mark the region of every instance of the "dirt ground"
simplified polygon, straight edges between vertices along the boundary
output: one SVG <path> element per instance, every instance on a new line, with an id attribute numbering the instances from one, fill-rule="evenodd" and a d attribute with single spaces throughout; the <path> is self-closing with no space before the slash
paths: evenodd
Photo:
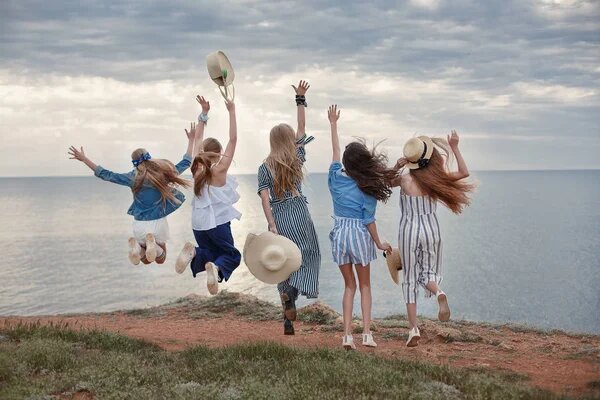
<path id="1" fill-rule="evenodd" d="M 444 324 L 426 319 L 421 326 L 422 339 L 418 348 L 405 347 L 406 329 L 402 320 L 375 320 L 373 330 L 378 346 L 375 350 L 361 346 L 360 334 L 354 334 L 359 352 L 368 352 L 387 357 L 412 359 L 459 367 L 496 370 L 515 375 L 515 379 L 526 379 L 527 383 L 562 394 L 573 395 L 597 391 L 600 384 L 600 336 L 588 335 L 573 335 L 556 331 L 544 332 L 515 327 L 456 322 Z M 189 302 L 178 305 L 152 308 L 145 312 L 117 312 L 102 314 L 63 315 L 43 317 L 0 317 L 0 325 L 37 322 L 44 324 L 53 323 L 67 323 L 72 328 L 91 328 L 107 330 L 154 343 L 169 351 L 176 351 L 201 344 L 213 347 L 252 342 L 273 341 L 296 347 L 341 347 L 342 333 L 339 326 L 339 318 L 333 323 L 322 324 L 295 321 L 296 336 L 284 336 L 281 322 L 274 320 L 260 320 L 238 315 L 232 310 L 216 315 L 190 314 Z M 299 311 L 299 315 L 314 312 L 335 313 L 318 303 Z"/>

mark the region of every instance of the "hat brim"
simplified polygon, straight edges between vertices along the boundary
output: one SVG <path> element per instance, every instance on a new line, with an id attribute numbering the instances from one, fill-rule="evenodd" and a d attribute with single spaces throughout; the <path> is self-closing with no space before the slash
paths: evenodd
<path id="1" fill-rule="evenodd" d="M 418 136 L 418 138 L 424 142 L 427 146 L 427 150 L 423 158 L 426 159 L 430 159 L 433 153 L 434 148 L 434 144 L 431 138 L 427 136 Z M 409 169 L 418 169 L 420 168 L 418 164 L 419 163 L 412 162 L 408 161 L 405 166 Z"/>
<path id="2" fill-rule="evenodd" d="M 217 85 L 222 86 L 228 86 L 232 84 L 235 78 L 235 74 L 231 63 L 226 55 L 221 51 L 216 51 L 208 55 L 206 60 L 208 72 L 210 77 Z M 223 70 L 227 70 L 227 76 L 223 78 Z"/>
<path id="3" fill-rule="evenodd" d="M 390 275 L 392 279 L 395 283 L 399 285 L 400 283 L 399 271 L 402 269 L 401 257 L 398 249 L 394 248 L 391 253 L 386 255 L 386 261 Z"/>
<path id="4" fill-rule="evenodd" d="M 272 284 L 277 284 L 287 279 L 291 274 L 299 269 L 302 263 L 302 256 L 300 251 L 296 244 L 289 239 L 283 236 L 274 234 L 267 231 L 259 235 L 249 234 L 243 249 L 243 256 L 245 264 L 251 273 L 259 280 L 265 283 Z M 274 244 L 280 246 L 284 251 L 287 258 L 279 270 L 273 271 L 266 268 L 260 260 L 263 249 L 268 245 Z"/>

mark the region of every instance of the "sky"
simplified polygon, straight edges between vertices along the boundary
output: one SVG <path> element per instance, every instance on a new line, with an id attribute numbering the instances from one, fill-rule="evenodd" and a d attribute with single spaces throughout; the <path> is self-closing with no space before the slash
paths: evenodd
<path id="1" fill-rule="evenodd" d="M 131 150 L 144 146 L 153 156 L 177 162 L 187 148 L 184 129 L 199 115 L 195 94 L 207 96 L 212 106 L 206 134 L 227 141 L 227 113 L 216 87 L 208 77 L 205 60 L 208 53 L 222 49 L 234 64 L 239 140 L 232 173 L 254 173 L 269 151 L 268 136 L 271 127 L 281 122 L 295 123 L 294 91 L 290 86 L 305 78 L 311 85 L 307 97 L 307 131 L 317 138 L 308 148 L 308 172 L 326 172 L 331 156 L 327 106 L 336 103 L 342 109 L 339 130 L 343 144 L 362 136 L 386 151 L 392 164 L 401 155 L 403 142 L 415 135 L 445 136 L 454 128 L 461 136 L 461 148 L 471 170 L 600 168 L 600 39 L 600 2 L 579 0 L 428 0 L 353 2 L 347 1 L 134 1 L 112 2 L 94 0 L 58 1 L 1 0 L 0 9 L 0 176 L 89 175 L 85 166 L 67 157 L 68 145 L 83 146 L 91 160 L 116 171 L 129 171 Z"/>

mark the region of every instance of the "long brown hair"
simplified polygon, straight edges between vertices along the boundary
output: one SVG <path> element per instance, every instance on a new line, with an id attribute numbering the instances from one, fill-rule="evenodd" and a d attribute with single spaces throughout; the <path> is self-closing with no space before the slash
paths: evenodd
<path id="1" fill-rule="evenodd" d="M 189 187 L 190 185 L 188 181 L 180 177 L 173 163 L 168 160 L 162 159 L 150 159 L 142 162 L 136 167 L 135 178 L 132 187 L 132 191 L 135 195 L 140 191 L 143 185 L 147 182 L 159 190 L 164 207 L 167 200 L 179 204 L 180 202 L 173 193 L 173 186 L 178 185 L 184 187 Z M 131 156 L 133 161 L 139 159 L 147 152 L 144 148 L 139 148 L 134 151 Z"/>
<path id="2" fill-rule="evenodd" d="M 289 124 L 282 123 L 272 128 L 270 132 L 270 152 L 265 161 L 273 176 L 274 180 L 274 193 L 279 198 L 283 197 L 285 192 L 291 192 L 298 195 L 297 185 L 302 182 L 304 176 L 301 163 L 297 156 L 296 140 L 293 128 Z"/>
<path id="3" fill-rule="evenodd" d="M 379 201 L 387 202 L 392 193 L 391 186 L 391 182 L 397 175 L 395 171 L 387 167 L 388 160 L 386 155 L 376 151 L 376 146 L 371 150 L 368 149 L 363 141 L 356 141 L 347 145 L 344 151 L 342 159 L 345 171 L 356 183 L 359 189 L 363 192 L 375 198 Z"/>
<path id="4" fill-rule="evenodd" d="M 206 138 L 203 142 L 203 151 L 198 154 L 194 159 L 191 166 L 191 171 L 193 175 L 194 183 L 194 192 L 197 196 L 201 196 L 202 189 L 206 185 L 211 185 L 212 173 L 211 167 L 217 162 L 223 147 L 218 140 L 214 138 Z"/>
<path id="5" fill-rule="evenodd" d="M 436 201 L 440 201 L 450 209 L 454 214 L 460 214 L 464 208 L 470 204 L 470 200 L 468 193 L 472 192 L 475 188 L 474 184 L 461 180 L 455 180 L 448 173 L 447 168 L 451 160 L 451 153 L 448 148 L 447 142 L 443 139 L 436 138 L 432 138 L 435 144 L 433 152 L 428 165 L 422 168 L 410 170 L 410 174 L 421 190 L 427 195 Z"/>

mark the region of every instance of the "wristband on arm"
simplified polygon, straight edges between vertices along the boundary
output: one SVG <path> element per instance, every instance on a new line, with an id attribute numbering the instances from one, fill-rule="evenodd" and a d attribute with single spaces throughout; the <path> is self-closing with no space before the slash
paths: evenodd
<path id="1" fill-rule="evenodd" d="M 307 104 L 306 99 L 304 95 L 296 95 L 295 97 L 296 105 L 298 106 L 302 105 L 305 107 L 307 107 Z"/>

